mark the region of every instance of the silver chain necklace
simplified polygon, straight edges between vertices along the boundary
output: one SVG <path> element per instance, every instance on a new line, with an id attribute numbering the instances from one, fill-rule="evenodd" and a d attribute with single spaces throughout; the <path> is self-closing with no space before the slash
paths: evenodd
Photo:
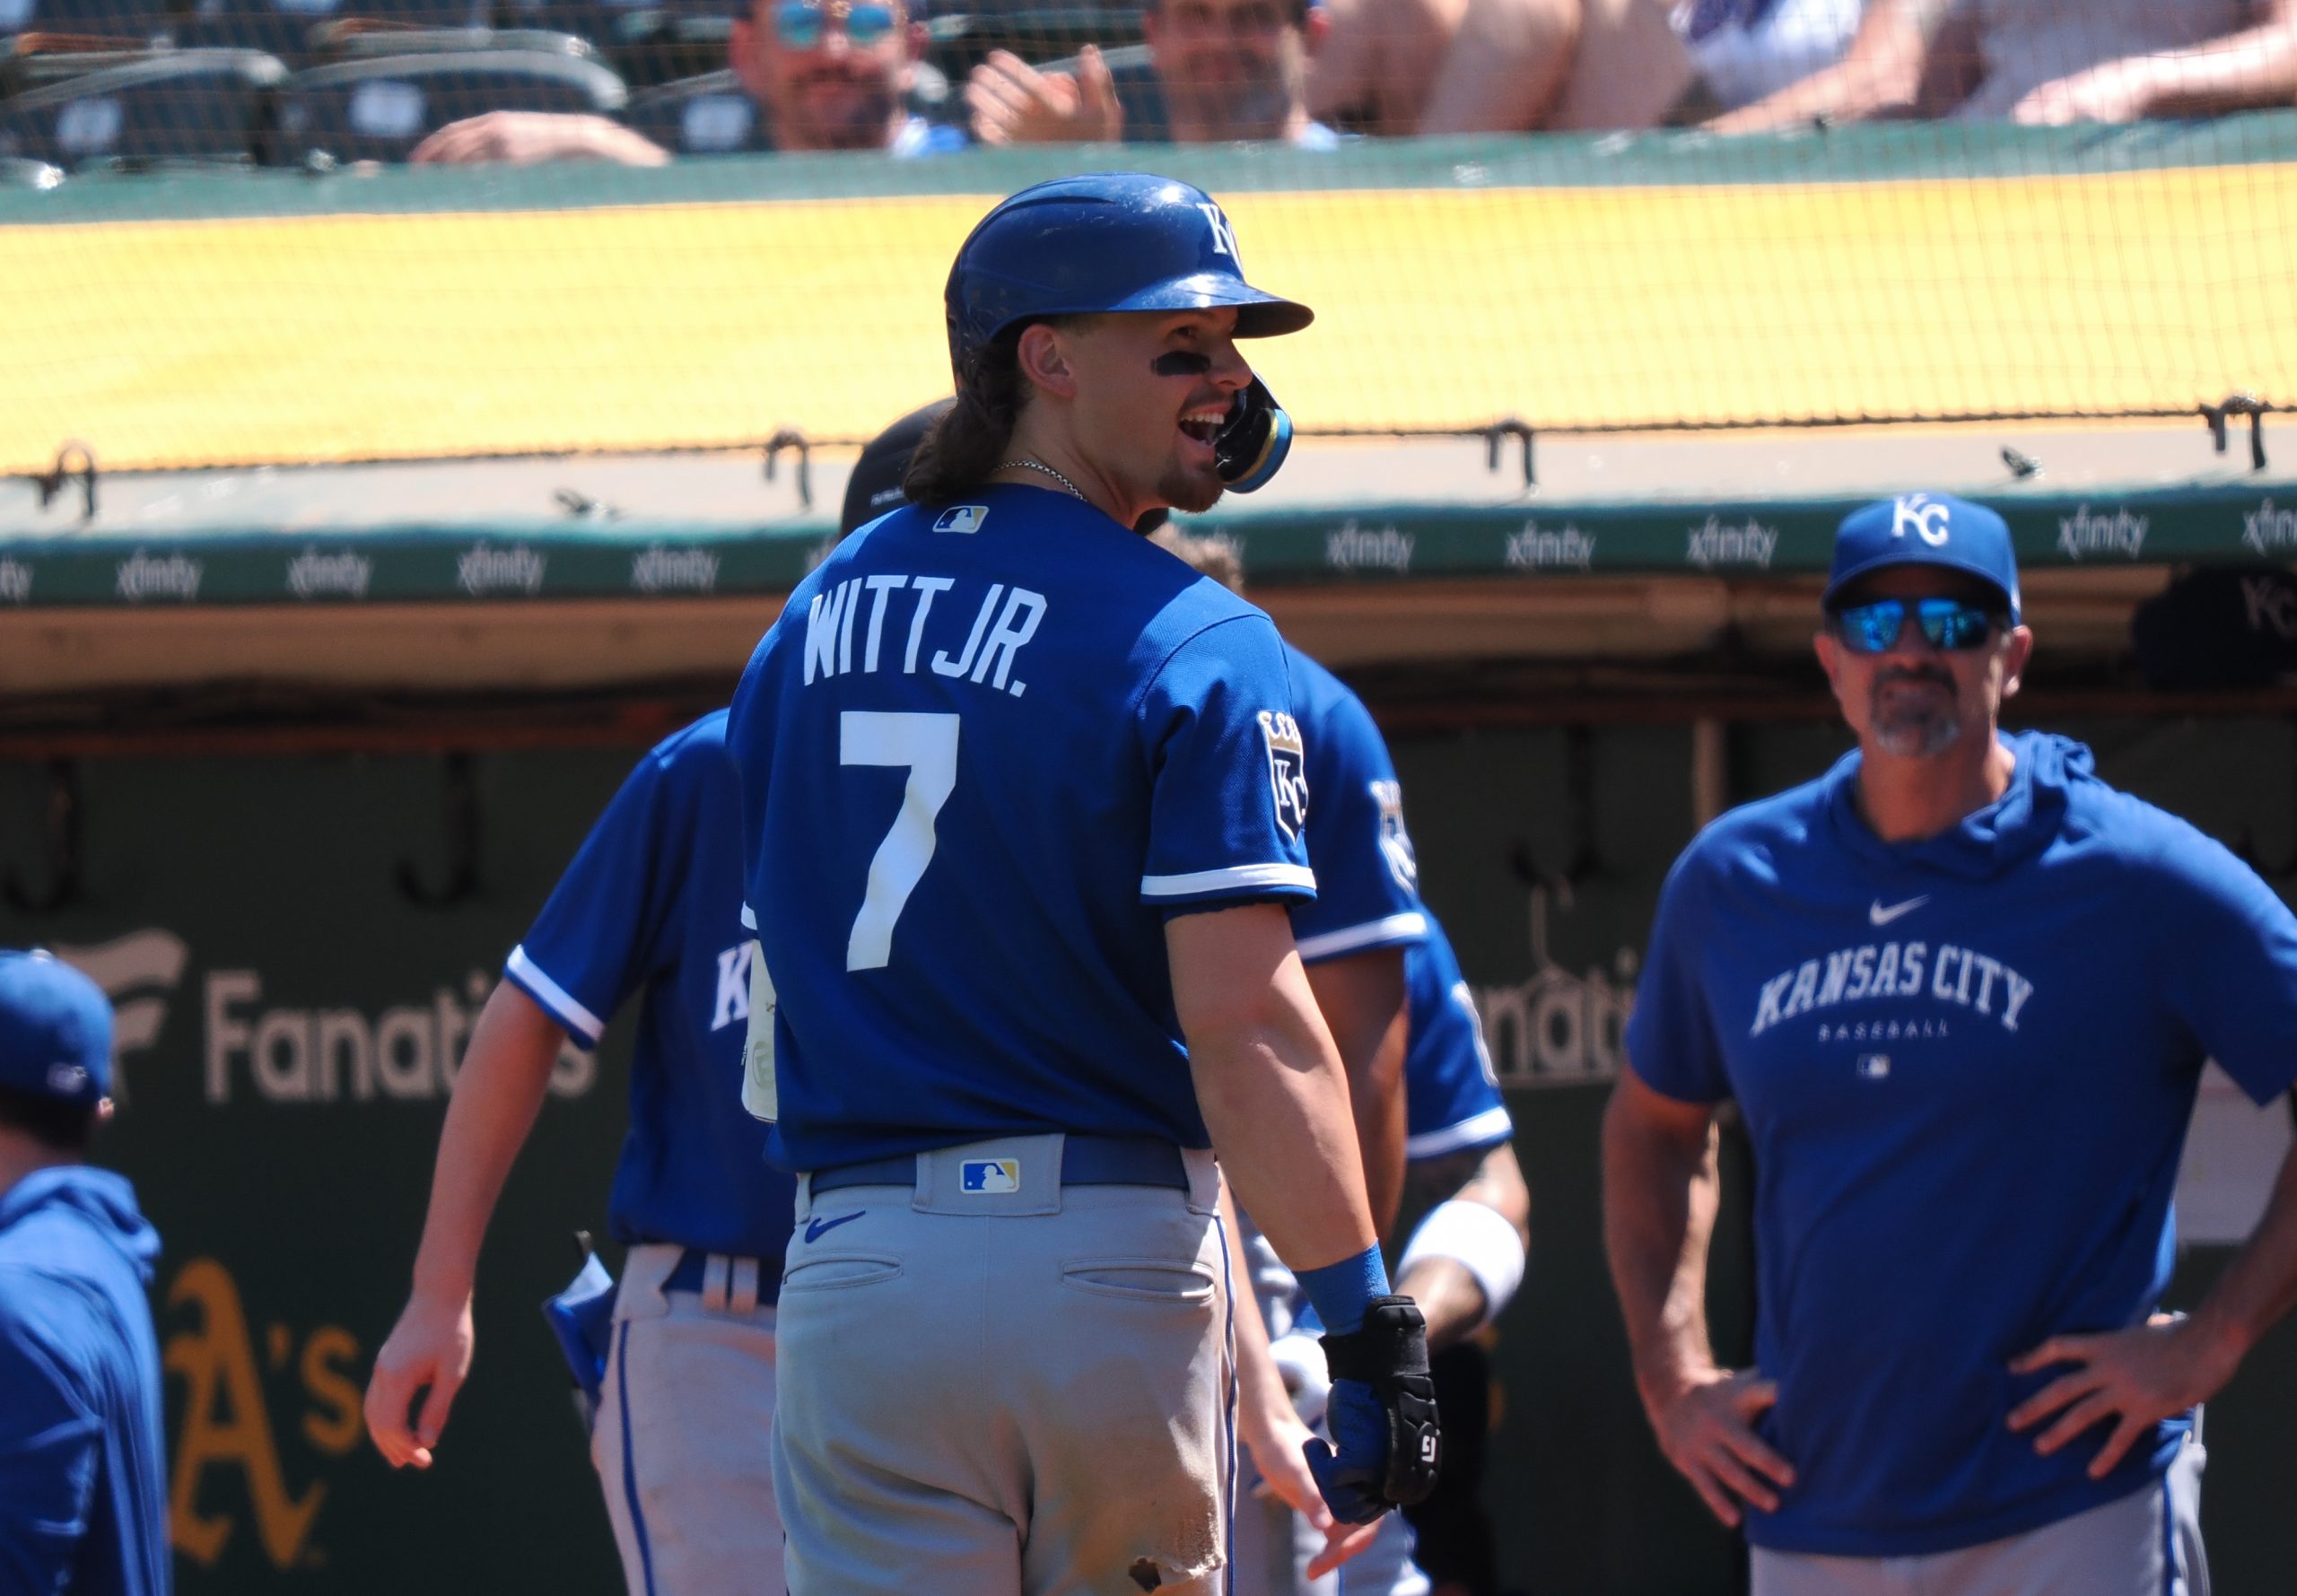
<path id="1" fill-rule="evenodd" d="M 1052 478 L 1074 497 L 1083 501 L 1087 498 L 1071 480 L 1050 467 L 1033 459 L 1017 458 L 1000 463 L 995 469 L 1024 468 L 1036 471 Z"/>

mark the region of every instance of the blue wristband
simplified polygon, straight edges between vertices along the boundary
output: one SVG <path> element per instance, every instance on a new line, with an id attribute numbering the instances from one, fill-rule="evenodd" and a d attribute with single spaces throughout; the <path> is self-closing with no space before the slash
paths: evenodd
<path id="1" fill-rule="evenodd" d="M 1376 1243 L 1358 1255 L 1314 1269 L 1298 1272 L 1297 1277 L 1329 1334 L 1349 1335 L 1361 1328 L 1367 1305 L 1374 1298 L 1390 1294 L 1390 1285 L 1380 1250 Z"/>

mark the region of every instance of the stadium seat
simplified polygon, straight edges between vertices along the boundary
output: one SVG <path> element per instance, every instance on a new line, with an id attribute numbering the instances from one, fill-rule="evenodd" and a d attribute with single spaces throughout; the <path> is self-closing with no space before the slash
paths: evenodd
<path id="1" fill-rule="evenodd" d="M 0 188 L 45 190 L 56 188 L 65 180 L 65 175 L 61 170 L 43 161 L 17 158 L 0 158 Z"/>
<path id="2" fill-rule="evenodd" d="M 296 74 L 283 93 L 274 159 L 293 161 L 321 151 L 339 161 L 403 161 L 429 134 L 459 119 L 498 109 L 617 116 L 628 101 L 624 84 L 610 69 L 585 57 L 520 49 L 418 53 L 343 62 Z"/>
<path id="3" fill-rule="evenodd" d="M 329 63 L 401 56 L 480 51 L 514 51 L 593 58 L 598 54 L 590 40 L 570 33 L 533 29 L 499 30 L 479 27 L 420 29 L 356 17 L 326 26 L 321 39 Z"/>
<path id="4" fill-rule="evenodd" d="M 88 34 L 143 41 L 168 37 L 171 18 L 165 0 L 0 0 L 0 39 L 35 32 Z"/>
<path id="5" fill-rule="evenodd" d="M 274 57 L 254 51 L 189 50 L 159 54 L 31 89 L 0 103 L 0 156 L 32 159 L 68 169 L 109 161 L 245 161 L 252 157 L 267 119 L 273 93 L 287 78 L 286 67 Z"/>
<path id="6" fill-rule="evenodd" d="M 457 29 L 483 25 L 487 20 L 486 0 L 191 0 L 187 15 L 175 26 L 178 43 L 194 48 L 240 48 L 263 49 L 299 66 L 310 65 L 329 53 L 330 30 L 354 19 L 420 29 Z"/>
<path id="7" fill-rule="evenodd" d="M 706 155 L 772 150 L 770 133 L 756 105 L 729 69 L 670 83 L 633 95 L 621 120 L 660 146 L 678 155 Z"/>

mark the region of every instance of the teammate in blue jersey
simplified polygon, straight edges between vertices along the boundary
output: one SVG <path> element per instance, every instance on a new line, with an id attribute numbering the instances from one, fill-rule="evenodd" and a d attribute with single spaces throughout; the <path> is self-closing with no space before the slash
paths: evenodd
<path id="1" fill-rule="evenodd" d="M 1606 1236 L 1645 1402 L 1664 1451 L 1725 1522 L 1746 1522 L 1757 1596 L 2203 1592 L 2193 1416 L 2297 1293 L 2297 1165 L 2285 1165 L 2260 1225 L 2191 1318 L 2155 1317 L 2173 1259 L 2172 1189 L 2203 1060 L 2212 1056 L 2261 1103 L 2297 1078 L 2297 919 L 2250 870 L 2193 827 L 2099 781 L 2086 748 L 2039 731 L 2002 736 L 1997 714 L 2031 655 L 2007 528 L 1990 510 L 1922 493 L 1862 508 L 1838 531 L 1816 651 L 1859 746 L 1820 780 L 1725 815 L 1692 842 L 1664 885 L 1605 1129 Z M 1754 1368 L 1717 1369 L 1706 1339 L 1699 1269 L 1716 1209 L 1709 1123 L 1723 1099 L 1736 1100 L 1753 1145 L 1758 1309 Z"/>
<path id="2" fill-rule="evenodd" d="M 1245 283 L 1227 218 L 1201 190 L 1138 173 L 1044 183 L 996 206 L 961 248 L 946 293 L 957 402 L 911 461 L 904 507 L 847 538 L 799 589 L 745 673 L 728 735 L 742 783 L 749 911 L 763 953 L 745 1100 L 773 1118 L 773 1156 L 801 1175 L 782 1303 L 775 1470 L 793 1592 L 988 1593 L 1218 1588 L 1231 1483 L 1227 1263 L 1211 1148 L 1327 1317 L 1340 1445 L 1314 1460 L 1337 1512 L 1363 1520 L 1426 1492 L 1440 1454 L 1418 1312 L 1386 1290 L 1341 1064 L 1307 987 L 1285 910 L 1315 892 L 1304 846 L 1306 756 L 1278 637 L 1265 616 L 1135 534 L 1142 515 L 1258 484 L 1280 461 L 1289 428 L 1235 341 L 1298 330 L 1310 313 Z"/>
<path id="3" fill-rule="evenodd" d="M 781 1589 L 782 1541 L 766 1442 L 775 1407 L 775 1300 L 795 1203 L 792 1180 L 764 1162 L 764 1129 L 740 1107 L 741 1051 L 750 1011 L 752 944 L 740 924 L 739 800 L 720 711 L 667 739 L 640 762 L 599 820 L 520 945 L 476 1024 L 445 1120 L 411 1298 L 377 1360 L 365 1408 L 371 1435 L 391 1464 L 427 1467 L 472 1356 L 471 1296 L 481 1238 L 509 1171 L 541 1106 L 553 1061 L 567 1041 L 588 1050 L 630 996 L 642 994 L 631 1085 L 631 1122 L 610 1197 L 611 1234 L 628 1246 L 591 1445 L 630 1590 L 643 1596 Z M 421 1387 L 430 1389 L 416 1419 L 409 1409 Z"/>
<path id="4" fill-rule="evenodd" d="M 1431 1352 L 1455 1344 L 1503 1307 L 1522 1276 L 1529 1198 L 1509 1142 L 1512 1132 L 1469 993 L 1448 942 L 1418 897 L 1418 868 L 1393 758 L 1367 707 L 1332 673 L 1288 641 L 1296 714 L 1311 753 L 1308 847 L 1318 897 L 1290 913 L 1314 993 L 1349 1067 L 1358 1129 L 1383 1233 L 1391 1228 L 1405 1182 L 1406 1164 L 1429 1211 L 1406 1249 L 1398 1273 L 1435 1295 L 1423 1305 Z M 1265 1492 L 1251 1487 L 1237 1510 L 1236 1596 L 1336 1591 L 1331 1572 L 1346 1562 L 1345 1587 L 1358 1596 L 1417 1596 L 1429 1583 L 1412 1562 L 1412 1533 L 1398 1517 L 1386 1518 L 1369 1539 L 1337 1539 L 1297 1477 L 1290 1457 L 1300 1419 L 1321 1417 L 1325 1373 L 1314 1333 L 1297 1328 L 1303 1305 L 1293 1280 L 1245 1217 L 1242 1266 L 1253 1279 L 1270 1358 L 1257 1357 L 1259 1336 L 1240 1333 L 1241 1431 Z M 1242 597 L 1245 570 L 1232 541 L 1165 528 L 1156 541 Z"/>
<path id="5" fill-rule="evenodd" d="M 162 1442 L 161 1360 L 146 1293 L 160 1243 L 125 1178 L 83 1162 L 92 1135 L 111 1112 L 112 1010 L 96 982 L 47 954 L 0 950 L 0 1591 L 53 1596 L 166 1596 L 171 1586 Z"/>

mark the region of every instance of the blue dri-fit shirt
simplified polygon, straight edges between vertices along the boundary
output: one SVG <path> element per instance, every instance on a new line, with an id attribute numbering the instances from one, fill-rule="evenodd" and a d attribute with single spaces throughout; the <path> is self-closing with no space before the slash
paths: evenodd
<path id="1" fill-rule="evenodd" d="M 799 588 L 744 674 L 728 735 L 742 783 L 750 906 L 779 999 L 773 1032 L 779 1115 L 769 1147 L 785 1168 L 813 1169 L 1009 1133 L 1049 1130 L 1159 1137 L 1187 1147 L 1208 1147 L 1173 1006 L 1163 924 L 1178 909 L 1314 894 L 1302 833 L 1309 801 L 1281 644 L 1264 614 L 1085 503 L 1053 490 L 993 484 L 970 503 L 898 509 L 845 540 Z"/>
<path id="2" fill-rule="evenodd" d="M 2064 1368 L 2013 1377 L 2007 1362 L 2051 1336 L 2135 1326 L 2156 1304 L 2173 1265 L 2172 1193 L 2201 1066 L 2211 1056 L 2260 1103 L 2286 1090 L 2297 1070 L 2297 919 L 2252 872 L 2194 827 L 2097 780 L 2087 748 L 2042 733 L 2009 738 L 2016 770 L 2005 796 L 1939 837 L 1898 846 L 1879 841 L 1855 808 L 1856 753 L 1818 781 L 1726 815 L 1696 838 L 1666 882 L 1626 1040 L 1632 1068 L 1657 1092 L 1689 1102 L 1737 1099 L 1753 1143 L 1758 1287 L 1756 1362 L 1780 1391 L 1759 1426 L 1799 1473 L 1775 1513 L 1748 1512 L 1750 1540 L 1777 1549 L 1851 1556 L 1914 1555 L 1973 1545 L 2055 1522 L 2137 1489 L 2175 1455 L 2189 1420 L 2169 1419 L 2101 1482 L 2084 1474 L 2109 1432 L 2098 1427 L 2045 1459 L 2004 1418 Z"/>
<path id="3" fill-rule="evenodd" d="M 111 1172 L 73 1164 L 36 1171 L 0 1193 L 0 1590 L 94 1596 L 166 1596 L 171 1584 L 162 1443 L 161 1359 L 146 1292 L 160 1239 L 139 1211 L 130 1182 Z"/>
<path id="4" fill-rule="evenodd" d="M 778 1260 L 786 1248 L 795 1208 L 794 1181 L 764 1163 L 764 1129 L 740 1104 L 752 944 L 741 923 L 739 792 L 725 748 L 726 711 L 717 711 L 672 736 L 643 757 L 600 817 L 526 937 L 511 955 L 505 974 L 587 1048 L 597 1045 L 607 1020 L 633 992 L 642 991 L 630 1087 L 630 1125 L 610 1195 L 611 1233 L 623 1243 L 671 1243 L 711 1252 Z"/>
<path id="5" fill-rule="evenodd" d="M 1284 643 L 1296 717 L 1306 738 L 1309 810 L 1306 842 L 1318 885 L 1314 900 L 1292 905 L 1290 918 L 1302 960 L 1314 963 L 1382 947 L 1406 946 L 1422 936 L 1427 921 L 1419 898 L 1416 859 L 1403 816 L 1402 790 L 1384 738 L 1363 702 L 1331 672 L 1288 642 Z"/>
<path id="6" fill-rule="evenodd" d="M 1416 1162 L 1469 1150 L 1485 1150 L 1510 1138 L 1514 1130 L 1489 1052 L 1473 999 L 1443 927 L 1429 914 L 1423 938 L 1407 949 L 1405 968 L 1410 1033 L 1404 1074 L 1407 1102 L 1406 1159 Z"/>

